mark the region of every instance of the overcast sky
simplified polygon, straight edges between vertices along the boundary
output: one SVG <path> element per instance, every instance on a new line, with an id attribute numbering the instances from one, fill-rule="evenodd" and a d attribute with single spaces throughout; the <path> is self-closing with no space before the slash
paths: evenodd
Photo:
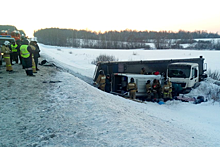
<path id="1" fill-rule="evenodd" d="M 61 28 L 88 29 L 94 31 L 117 30 L 131 29 L 136 30 L 154 30 L 152 31 L 168 30 L 177 31 L 181 29 L 186 31 L 205 30 L 209 32 L 220 33 L 220 0 L 58 0 L 40 0 L 36 1 L 30 0 L 12 0 L 8 1 L 4 0 L 1 4 L 1 13 L 4 13 L 4 19 L 0 19 L 0 25 L 15 25 L 18 29 L 22 29 L 29 37 L 33 37 L 33 31 L 43 28 L 57 27 Z M 3 18 L 3 14 L 1 14 L 1 18 Z"/>

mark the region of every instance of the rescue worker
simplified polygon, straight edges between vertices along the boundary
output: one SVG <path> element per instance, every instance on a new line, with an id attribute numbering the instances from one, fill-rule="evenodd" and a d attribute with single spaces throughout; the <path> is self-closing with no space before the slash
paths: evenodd
<path id="1" fill-rule="evenodd" d="M 172 97 L 173 94 L 172 93 L 173 86 L 172 88 L 172 81 L 171 83 L 170 78 L 168 78 L 167 81 L 169 85 L 170 89 L 169 93 L 170 91 L 170 97 L 172 100 L 173 95 Z"/>
<path id="2" fill-rule="evenodd" d="M 159 80 L 154 79 L 152 86 L 153 97 L 152 101 L 154 102 L 158 102 L 160 97 L 161 97 L 161 86 L 159 82 Z"/>
<path id="3" fill-rule="evenodd" d="M 9 47 L 10 43 L 9 41 L 5 41 L 3 45 L 2 46 L 2 53 L 4 53 L 4 56 L 3 56 L 6 63 L 6 71 L 10 72 L 14 71 L 13 70 L 11 63 L 10 56 L 11 51 Z"/>
<path id="4" fill-rule="evenodd" d="M 106 77 L 103 70 L 100 70 L 99 73 L 99 75 L 96 81 L 96 84 L 98 84 L 98 88 L 102 90 L 103 91 L 105 91 L 105 87 L 106 83 L 105 84 L 106 80 Z"/>
<path id="5" fill-rule="evenodd" d="M 150 81 L 151 82 L 149 79 L 146 84 L 146 89 L 147 95 L 146 100 L 151 100 L 152 88 Z"/>
<path id="6" fill-rule="evenodd" d="M 18 57 L 17 46 L 19 46 L 15 43 L 17 42 L 13 42 L 11 45 L 11 52 L 12 50 L 11 57 L 11 63 L 13 66 L 12 61 L 16 61 L 14 62 L 18 63 Z"/>
<path id="7" fill-rule="evenodd" d="M 165 80 L 164 85 L 162 89 L 162 92 L 164 101 L 171 100 L 172 99 L 172 95 L 171 90 L 172 92 L 172 87 L 170 86 L 170 82 L 169 84 L 167 80 L 166 82 Z"/>
<path id="8" fill-rule="evenodd" d="M 20 52 L 22 59 L 23 57 L 23 61 L 22 63 L 26 72 L 27 76 L 34 76 L 36 75 L 33 75 L 32 62 L 32 55 L 33 51 L 29 45 L 27 44 L 29 44 L 28 40 L 24 40 L 21 46 L 20 47 Z"/>
<path id="9" fill-rule="evenodd" d="M 106 82 L 105 87 L 105 91 L 109 93 L 110 93 L 111 89 L 111 79 L 109 73 L 108 75 L 107 73 L 106 78 L 105 84 Z"/>
<path id="10" fill-rule="evenodd" d="M 142 68 L 141 69 L 140 74 L 146 75 L 147 73 L 144 67 Z"/>
<path id="11" fill-rule="evenodd" d="M 30 46 L 33 51 L 34 51 L 32 55 L 32 67 L 33 73 L 37 73 L 36 70 L 36 66 L 34 58 L 34 53 L 36 49 L 34 45 L 34 43 L 35 42 L 31 41 L 29 46 Z"/>
<path id="12" fill-rule="evenodd" d="M 127 90 L 129 93 L 130 98 L 132 99 L 136 99 L 136 92 L 138 92 L 137 86 L 135 82 L 134 83 L 134 78 L 131 78 L 130 81 L 127 86 Z"/>
<path id="13" fill-rule="evenodd" d="M 20 64 L 24 65 L 22 63 L 22 58 L 20 52 L 21 40 L 18 39 L 16 42 L 17 46 L 17 53 L 19 57 L 20 63 Z"/>
<path id="14" fill-rule="evenodd" d="M 173 83 L 172 85 L 173 91 L 172 89 L 173 97 L 179 96 L 179 95 L 182 91 L 183 90 L 180 84 L 177 84 Z"/>
<path id="15" fill-rule="evenodd" d="M 40 49 L 36 41 L 33 41 L 33 44 L 35 48 L 34 55 L 34 59 L 36 67 L 37 72 L 39 70 L 38 67 L 38 59 L 40 56 L 39 51 L 40 53 Z"/>

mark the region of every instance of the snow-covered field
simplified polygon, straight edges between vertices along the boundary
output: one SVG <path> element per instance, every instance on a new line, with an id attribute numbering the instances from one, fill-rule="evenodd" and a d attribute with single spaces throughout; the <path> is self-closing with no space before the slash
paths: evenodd
<path id="1" fill-rule="evenodd" d="M 90 62 L 101 54 L 112 55 L 121 60 L 143 60 L 179 58 L 189 58 L 203 56 L 208 64 L 208 69 L 220 71 L 219 62 L 220 52 L 216 51 L 165 50 L 108 50 L 80 49 L 48 46 L 40 44 L 41 54 L 41 60 L 46 59 L 65 69 L 61 70 L 54 67 L 39 66 L 40 70 L 35 77 L 26 77 L 20 65 L 14 65 L 14 70 L 19 71 L 12 74 L 7 74 L 3 66 L 1 67 L 0 92 L 0 146 L 15 146 L 22 147 L 30 146 L 73 147 L 92 147 L 96 146 L 111 147 L 153 147 L 157 146 L 162 147 L 215 147 L 220 146 L 219 139 L 220 141 L 220 104 L 211 101 L 196 105 L 189 103 L 185 103 L 178 101 L 169 101 L 162 105 L 150 102 L 144 103 L 139 103 L 100 91 L 74 75 L 81 75 L 92 79 L 95 68 Z M 219 87 L 208 81 L 200 86 L 202 86 L 201 90 L 195 91 L 198 93 L 205 92 L 206 89 L 219 90 Z M 60 81 L 56 83 L 50 83 L 50 81 Z"/>
<path id="2" fill-rule="evenodd" d="M 74 71 L 78 72 L 85 76 L 92 77 L 94 73 L 95 67 L 96 66 L 91 64 L 91 62 L 98 56 L 103 54 L 116 56 L 115 57 L 121 61 L 125 61 L 148 60 L 169 59 L 190 58 L 197 58 L 202 55 L 205 59 L 206 64 L 207 62 L 207 70 L 211 69 L 213 71 L 218 70 L 216 71 L 220 71 L 219 60 L 220 62 L 219 56 L 220 58 L 220 51 L 197 50 L 140 50 L 124 50 L 92 49 L 82 49 L 59 47 L 50 46 L 46 46 L 41 44 L 40 48 L 41 46 L 42 53 L 46 54 L 53 58 L 57 61 L 63 63 L 61 64 L 65 63 L 66 64 L 61 66 L 68 66 L 68 68 L 73 69 L 74 67 Z"/>

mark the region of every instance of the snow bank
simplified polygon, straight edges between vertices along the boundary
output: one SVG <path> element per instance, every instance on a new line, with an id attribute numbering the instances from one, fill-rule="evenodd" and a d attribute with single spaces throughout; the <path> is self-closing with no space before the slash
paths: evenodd
<path id="1" fill-rule="evenodd" d="M 217 81 L 210 78 L 208 78 L 204 81 L 200 82 L 200 83 L 199 87 L 198 87 L 194 89 L 188 94 L 186 95 L 193 96 L 203 96 L 209 100 L 210 101 L 214 102 L 215 98 L 217 101 L 217 98 L 219 102 L 220 98 L 219 100 L 220 96 L 220 86 L 219 86 L 214 83 Z"/>
<path id="2" fill-rule="evenodd" d="M 13 68 L 19 72 L 11 74 L 3 72 L 2 76 L 5 81 L 0 88 L 5 90 L 1 91 L 0 110 L 0 131 L 0 146 L 62 146 L 66 147 L 79 146 L 131 146 L 138 147 L 147 146 L 174 147 L 193 146 L 197 147 L 206 146 L 220 146 L 219 142 L 220 136 L 218 135 L 220 130 L 219 126 L 220 118 L 218 117 L 219 105 L 211 105 L 208 103 L 197 105 L 177 101 L 167 102 L 164 106 L 149 102 L 145 103 L 139 103 L 125 99 L 121 97 L 109 94 L 101 91 L 70 74 L 65 72 L 59 71 L 54 67 L 38 67 L 42 70 L 36 74 L 36 77 L 26 77 L 23 70 L 17 64 Z"/>

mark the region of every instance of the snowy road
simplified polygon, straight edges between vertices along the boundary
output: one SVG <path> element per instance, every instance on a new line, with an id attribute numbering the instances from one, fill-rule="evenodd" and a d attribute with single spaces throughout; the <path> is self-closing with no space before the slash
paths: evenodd
<path id="1" fill-rule="evenodd" d="M 19 64 L 12 67 L 18 72 L 11 74 L 6 73 L 4 67 L 1 67 L 0 84 L 0 146 L 5 147 L 39 147 L 43 146 L 50 147 L 141 147 L 153 147 L 157 146 L 162 147 L 215 147 L 220 146 L 220 119 L 219 114 L 220 108 L 218 103 L 205 103 L 197 105 L 175 101 L 169 102 L 164 105 L 149 102 L 145 103 L 139 103 L 103 92 L 88 84 L 72 74 L 60 70 L 53 67 L 40 66 L 40 70 L 35 77 L 27 77 Z M 43 54 L 42 59 L 47 58 Z"/>

